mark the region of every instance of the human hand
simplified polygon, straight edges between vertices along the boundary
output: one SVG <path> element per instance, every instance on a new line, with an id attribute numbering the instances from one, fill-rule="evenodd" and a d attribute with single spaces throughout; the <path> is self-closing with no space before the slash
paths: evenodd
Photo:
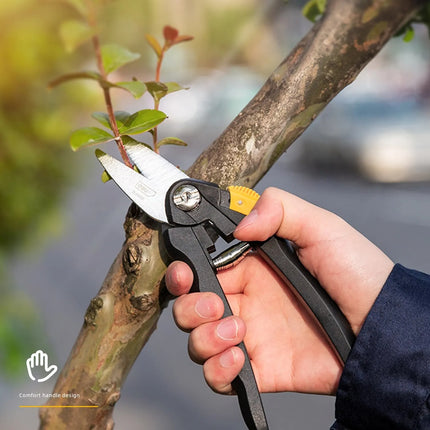
<path id="1" fill-rule="evenodd" d="M 182 296 L 176 300 L 173 310 L 176 323 L 182 330 L 191 331 L 189 342 L 189 354 L 194 361 L 202 363 L 206 380 L 214 390 L 223 393 L 231 392 L 231 382 L 241 369 L 244 360 L 242 351 L 234 345 L 244 340 L 248 351 L 260 391 L 297 391 L 329 394 L 335 392 L 342 370 L 341 366 L 325 337 L 296 297 L 257 254 L 245 258 L 240 264 L 217 274 L 235 316 L 220 320 L 223 313 L 222 301 L 213 293 L 199 293 L 187 294 L 192 282 L 192 273 L 189 267 L 183 263 L 175 262 L 169 267 L 166 277 L 167 285 L 171 293 Z M 327 291 L 340 308 L 357 334 L 393 266 L 389 258 L 363 236 L 339 217 L 283 191 L 271 188 L 265 191 L 250 214 L 239 225 L 235 233 L 237 239 L 245 241 L 263 241 L 275 234 L 294 242 L 298 248 L 297 253 L 302 263 Z"/>

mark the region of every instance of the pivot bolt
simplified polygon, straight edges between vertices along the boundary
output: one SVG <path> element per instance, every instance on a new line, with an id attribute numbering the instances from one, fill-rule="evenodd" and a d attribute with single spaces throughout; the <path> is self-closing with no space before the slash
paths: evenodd
<path id="1" fill-rule="evenodd" d="M 191 185 L 182 185 L 176 189 L 173 195 L 173 201 L 176 207 L 184 211 L 190 211 L 199 205 L 201 198 L 200 194 L 197 188 Z"/>

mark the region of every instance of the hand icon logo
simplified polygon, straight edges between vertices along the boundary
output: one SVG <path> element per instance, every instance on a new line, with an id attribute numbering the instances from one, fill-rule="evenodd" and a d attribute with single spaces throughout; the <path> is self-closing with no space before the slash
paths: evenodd
<path id="1" fill-rule="evenodd" d="M 48 365 L 48 355 L 41 350 L 39 350 L 34 353 L 27 359 L 26 363 L 28 374 L 31 380 L 39 382 L 44 382 L 51 378 L 57 371 L 58 367 L 55 365 Z M 35 374 L 41 377 L 37 378 L 34 375 L 34 374 Z"/>

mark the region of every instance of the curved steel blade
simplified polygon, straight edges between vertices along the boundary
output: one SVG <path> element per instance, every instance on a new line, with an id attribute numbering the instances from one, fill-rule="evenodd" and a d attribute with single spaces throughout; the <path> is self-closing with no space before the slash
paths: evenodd
<path id="1" fill-rule="evenodd" d="M 152 218 L 161 222 L 167 223 L 167 217 L 165 207 L 165 199 L 167 191 L 173 183 L 180 179 L 187 178 L 187 175 L 169 163 L 168 161 L 154 153 L 158 157 L 152 159 L 153 168 L 158 169 L 160 174 L 149 178 L 128 167 L 121 162 L 100 150 L 98 148 L 95 152 L 97 158 L 107 172 L 127 196 L 133 201 L 146 213 Z"/>
<path id="2" fill-rule="evenodd" d="M 152 181 L 165 182 L 169 183 L 169 186 L 180 179 L 187 178 L 188 176 L 167 160 L 144 145 L 137 143 L 125 143 L 124 147 L 130 159 L 137 167 L 142 175 L 143 175 L 148 179 Z"/>

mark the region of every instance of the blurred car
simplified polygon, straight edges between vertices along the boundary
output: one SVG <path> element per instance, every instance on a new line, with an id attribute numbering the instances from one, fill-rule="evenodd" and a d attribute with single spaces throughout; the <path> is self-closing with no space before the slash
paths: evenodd
<path id="1" fill-rule="evenodd" d="M 376 96 L 360 97 L 341 94 L 332 101 L 300 138 L 301 162 L 318 169 L 343 169 L 358 173 L 371 181 L 386 182 L 430 181 L 430 109 L 415 99 L 384 99 Z"/>

